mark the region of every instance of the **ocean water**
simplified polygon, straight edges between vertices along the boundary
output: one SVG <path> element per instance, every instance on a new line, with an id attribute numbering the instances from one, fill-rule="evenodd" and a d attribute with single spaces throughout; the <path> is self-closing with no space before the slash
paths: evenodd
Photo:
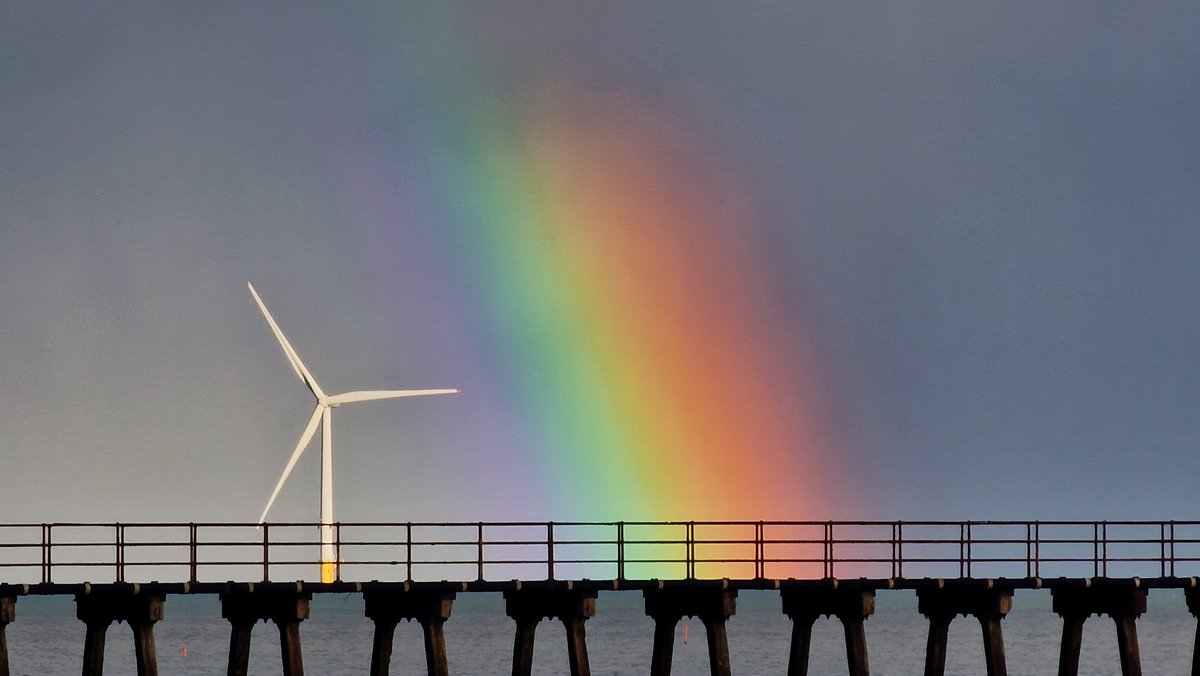
<path id="1" fill-rule="evenodd" d="M 17 621 L 7 628 L 12 675 L 27 676 L 78 674 L 81 666 L 84 626 L 74 616 L 74 601 L 68 597 L 23 597 L 17 603 Z M 215 596 L 167 596 L 165 620 L 155 626 L 161 674 L 225 674 L 229 629 Z M 359 674 L 368 670 L 373 626 L 364 616 L 361 595 L 318 595 L 313 599 L 310 619 L 301 625 L 305 669 L 311 674 Z M 514 623 L 504 615 L 504 601 L 498 593 L 459 594 L 445 628 L 451 673 L 467 675 L 509 674 Z M 592 674 L 599 676 L 647 673 L 650 661 L 653 629 L 639 592 L 600 592 L 596 616 L 586 624 Z M 739 594 L 737 612 L 727 625 L 733 671 L 742 674 L 785 674 L 791 628 L 776 593 L 744 591 Z M 872 673 L 879 676 L 909 676 L 922 673 L 927 626 L 910 591 L 880 591 L 876 613 L 866 623 Z M 1011 676 L 1055 674 L 1062 623 L 1051 611 L 1049 591 L 1017 590 L 1012 611 L 1002 625 Z M 1145 675 L 1173 676 L 1189 673 L 1196 621 L 1187 611 L 1181 591 L 1152 590 L 1148 612 L 1137 622 Z M 1092 617 L 1085 625 L 1079 673 L 1094 676 L 1119 675 L 1114 625 L 1107 617 Z M 951 625 L 947 675 L 984 675 L 980 629 L 974 618 L 959 618 Z M 809 673 L 818 676 L 847 672 L 840 622 L 822 619 L 815 625 Z M 673 674 L 708 674 L 705 632 L 700 621 L 685 619 L 677 627 Z M 543 675 L 568 673 L 564 631 L 560 622 L 546 621 L 538 626 L 533 673 Z M 419 624 L 403 622 L 396 630 L 392 674 L 424 673 L 424 658 Z M 273 625 L 260 623 L 255 628 L 250 660 L 250 674 L 277 674 L 281 672 L 278 637 Z M 108 632 L 105 660 L 107 674 L 134 673 L 132 634 L 126 625 L 113 625 Z"/>

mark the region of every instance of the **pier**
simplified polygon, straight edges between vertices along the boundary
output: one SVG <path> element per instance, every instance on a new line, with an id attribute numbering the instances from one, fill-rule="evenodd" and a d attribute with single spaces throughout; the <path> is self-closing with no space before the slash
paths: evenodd
<path id="1" fill-rule="evenodd" d="M 138 675 L 158 674 L 154 626 L 168 618 L 171 596 L 216 594 L 230 633 L 227 674 L 245 674 L 255 624 L 266 621 L 277 629 L 282 674 L 304 674 L 301 630 L 314 595 L 357 593 L 374 628 L 371 655 L 364 655 L 363 672 L 388 675 L 396 626 L 402 620 L 420 623 L 428 674 L 445 676 L 452 664 L 443 629 L 460 594 L 501 593 L 513 625 L 512 674 L 531 674 L 537 628 L 547 619 L 562 627 L 562 635 L 547 628 L 542 639 L 563 642 L 572 676 L 591 674 L 585 627 L 611 593 L 638 593 L 654 626 L 652 659 L 644 668 L 653 676 L 670 675 L 676 628 L 682 617 L 698 617 L 705 629 L 711 675 L 733 674 L 726 624 L 736 614 L 738 591 L 769 590 L 779 594 L 781 612 L 792 621 L 787 674 L 806 675 L 813 625 L 824 617 L 839 622 L 843 630 L 848 675 L 870 674 L 868 622 L 880 590 L 910 590 L 917 596 L 919 619 L 928 624 L 924 674 L 943 675 L 951 621 L 964 615 L 979 623 L 984 642 L 979 662 L 989 676 L 1007 674 L 1002 622 L 1012 609 L 1014 590 L 1046 589 L 1063 624 L 1058 675 L 1077 675 L 1083 623 L 1094 614 L 1113 620 L 1122 675 L 1142 674 L 1136 624 L 1155 589 L 1183 589 L 1192 616 L 1200 615 L 1200 546 L 1200 522 L 999 522 L 483 522 L 336 524 L 337 580 L 321 582 L 320 524 L 141 523 L 0 524 L 0 676 L 9 676 L 6 626 L 19 620 L 20 599 L 37 595 L 71 595 L 86 632 L 81 651 L 81 674 L 101 675 L 108 628 L 116 621 L 130 625 Z M 1200 674 L 1200 644 L 1194 645 L 1192 674 Z"/>

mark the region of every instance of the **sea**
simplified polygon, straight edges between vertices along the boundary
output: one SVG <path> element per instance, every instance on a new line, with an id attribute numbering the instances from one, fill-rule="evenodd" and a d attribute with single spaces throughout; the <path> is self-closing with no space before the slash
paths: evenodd
<path id="1" fill-rule="evenodd" d="M 76 618 L 71 597 L 20 597 L 16 621 L 7 628 L 11 673 L 20 676 L 73 675 L 81 670 L 84 627 Z M 160 674 L 225 674 L 229 634 L 216 596 L 167 596 L 164 619 L 155 626 Z M 359 674 L 368 672 L 373 626 L 364 616 L 361 594 L 323 594 L 313 597 L 310 619 L 301 624 L 304 666 L 309 674 Z M 451 673 L 467 675 L 510 674 L 514 624 L 504 613 L 504 602 L 499 593 L 460 593 L 445 628 Z M 600 592 L 596 616 L 585 624 L 591 668 L 595 676 L 648 673 L 651 655 L 653 628 L 639 592 Z M 737 600 L 737 611 L 727 625 L 733 673 L 758 675 L 786 674 L 791 625 L 782 612 L 777 592 L 742 591 Z M 878 676 L 910 676 L 922 674 L 927 625 L 917 611 L 916 595 L 910 591 L 879 591 L 876 612 L 866 623 L 871 672 Z M 1062 625 L 1045 590 L 1018 590 L 1003 626 L 1009 675 L 1039 676 L 1056 673 Z M 1196 625 L 1179 590 L 1152 590 L 1147 613 L 1137 621 L 1143 669 L 1146 675 L 1179 676 L 1190 672 Z M 1087 676 L 1120 675 L 1115 629 L 1111 619 L 1094 616 L 1085 624 L 1079 674 Z M 946 674 L 964 676 L 985 674 L 980 627 L 975 619 L 959 617 L 951 624 Z M 809 673 L 818 676 L 847 672 L 842 629 L 837 619 L 820 619 L 814 628 Z M 686 618 L 676 627 L 673 674 L 708 674 L 706 635 L 699 620 Z M 558 621 L 544 621 L 537 629 L 533 674 L 569 674 L 564 629 Z M 394 674 L 424 674 L 424 657 L 420 626 L 403 622 L 396 630 L 392 668 Z M 273 625 L 259 623 L 254 630 L 249 669 L 251 674 L 280 674 L 279 636 Z M 105 656 L 106 674 L 135 674 L 132 634 L 126 625 L 113 625 L 108 631 Z"/>

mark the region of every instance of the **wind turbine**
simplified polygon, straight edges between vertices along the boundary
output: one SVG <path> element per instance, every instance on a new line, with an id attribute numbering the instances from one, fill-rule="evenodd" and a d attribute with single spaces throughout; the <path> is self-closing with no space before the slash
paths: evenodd
<path id="1" fill-rule="evenodd" d="M 263 525 L 267 515 L 282 487 L 296 463 L 313 438 L 318 424 L 322 426 L 321 479 L 320 499 L 321 505 L 321 575 L 323 583 L 337 580 L 337 564 L 333 538 L 332 434 L 331 426 L 332 410 L 342 404 L 407 397 L 459 393 L 458 389 L 386 390 L 354 391 L 330 396 L 323 391 L 282 332 L 252 284 L 248 283 L 248 288 L 274 333 L 298 377 L 305 383 L 317 400 L 316 406 L 264 509 L 258 523 Z"/>

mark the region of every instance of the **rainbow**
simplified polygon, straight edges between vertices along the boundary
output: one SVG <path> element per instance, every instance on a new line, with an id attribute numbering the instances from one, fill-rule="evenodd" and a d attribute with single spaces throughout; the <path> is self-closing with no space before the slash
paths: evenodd
<path id="1" fill-rule="evenodd" d="M 335 136 L 316 152 L 335 185 L 322 196 L 340 222 L 355 222 L 368 274 L 390 279 L 383 302 L 399 309 L 420 302 L 461 330 L 445 341 L 438 381 L 455 382 L 477 406 L 467 422 L 490 451 L 476 452 L 465 472 L 523 477 L 522 503 L 492 514 L 560 520 L 797 519 L 830 517 L 838 489 L 831 479 L 836 442 L 810 344 L 795 330 L 806 318 L 780 317 L 782 303 L 766 262 L 768 243 L 749 191 L 722 157 L 721 144 L 681 111 L 634 93 L 565 78 L 498 84 L 460 64 L 428 65 L 451 57 L 432 53 L 424 63 L 366 65 L 379 100 L 352 105 L 328 93 L 338 111 L 393 109 L 403 124 L 368 136 Z M 365 60 L 383 49 L 367 46 Z"/>
<path id="2" fill-rule="evenodd" d="M 710 149 L 689 137 L 680 117 L 619 97 L 583 94 L 545 85 L 520 108 L 476 124 L 477 135 L 460 142 L 458 161 L 443 178 L 462 199 L 441 206 L 454 210 L 445 244 L 476 270 L 473 306 L 480 308 L 493 380 L 518 394 L 510 402 L 522 435 L 510 459 L 543 479 L 539 492 L 561 518 L 728 519 L 794 518 L 825 513 L 827 479 L 822 471 L 831 450 L 819 413 L 817 387 L 803 360 L 809 346 L 794 344 L 779 326 L 755 249 L 753 209 Z"/>

